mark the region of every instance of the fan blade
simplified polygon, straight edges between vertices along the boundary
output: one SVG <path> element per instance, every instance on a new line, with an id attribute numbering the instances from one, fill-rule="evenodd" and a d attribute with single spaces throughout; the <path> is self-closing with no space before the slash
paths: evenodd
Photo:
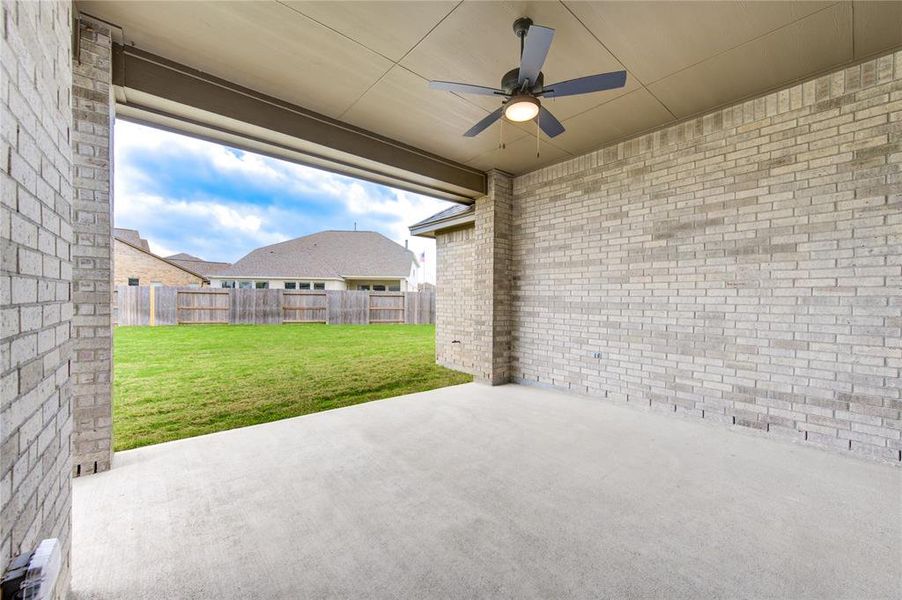
<path id="1" fill-rule="evenodd" d="M 540 107 L 540 111 L 538 117 L 538 123 L 541 130 L 550 138 L 552 138 L 564 132 L 565 130 L 564 126 L 546 109 L 544 107 Z"/>
<path id="2" fill-rule="evenodd" d="M 521 85 L 528 79 L 531 88 L 535 85 L 551 45 L 555 30 L 547 27 L 532 25 L 528 30 L 521 58 L 518 81 Z"/>
<path id="3" fill-rule="evenodd" d="M 588 76 L 565 81 L 545 86 L 540 95 L 548 97 L 557 97 L 577 95 L 619 88 L 623 87 L 626 82 L 627 74 L 625 70 L 608 73 Z"/>
<path id="4" fill-rule="evenodd" d="M 460 93 L 484 95 L 506 95 L 503 90 L 481 86 L 461 83 L 441 81 L 429 81 L 429 87 L 433 89 Z"/>
<path id="5" fill-rule="evenodd" d="M 496 121 L 501 118 L 503 110 L 503 106 L 481 120 L 463 135 L 466 137 L 474 137 L 486 129 Z"/>

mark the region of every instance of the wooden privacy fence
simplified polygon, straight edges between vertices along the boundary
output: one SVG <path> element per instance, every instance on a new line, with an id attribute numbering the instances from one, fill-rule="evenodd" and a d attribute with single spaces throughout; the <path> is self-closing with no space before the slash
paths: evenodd
<path id="1" fill-rule="evenodd" d="M 302 291 L 273 289 L 237 289 L 118 286 L 114 292 L 113 311 L 114 323 L 118 325 L 235 324 L 280 324 L 305 323 L 350 324 L 391 323 L 422 324 L 435 322 L 435 292 Z"/>

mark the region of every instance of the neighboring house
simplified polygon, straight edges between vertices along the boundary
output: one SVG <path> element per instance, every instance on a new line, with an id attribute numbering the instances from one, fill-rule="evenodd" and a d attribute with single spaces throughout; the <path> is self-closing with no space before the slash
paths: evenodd
<path id="1" fill-rule="evenodd" d="M 200 287 L 209 281 L 206 276 L 200 273 L 175 262 L 152 253 L 147 242 L 136 230 L 114 228 L 114 285 L 147 286 L 155 285 Z"/>
<path id="2" fill-rule="evenodd" d="M 364 231 L 323 231 L 254 250 L 231 266 L 210 278 L 212 287 L 262 288 L 308 290 L 339 290 L 416 291 L 416 278 L 419 265 L 411 251 L 376 232 Z"/>
<path id="3" fill-rule="evenodd" d="M 231 263 L 226 262 L 208 261 L 202 259 L 186 253 L 180 253 L 165 257 L 167 260 L 208 278 L 221 272 L 231 266 Z"/>

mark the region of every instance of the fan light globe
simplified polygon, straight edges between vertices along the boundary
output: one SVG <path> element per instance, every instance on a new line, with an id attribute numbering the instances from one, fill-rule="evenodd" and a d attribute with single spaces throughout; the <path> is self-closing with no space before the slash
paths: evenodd
<path id="1" fill-rule="evenodd" d="M 516 96 L 511 99 L 505 107 L 504 114 L 508 120 L 516 122 L 523 122 L 531 120 L 535 118 L 539 111 L 539 101 L 534 97 L 522 95 L 524 96 Z"/>

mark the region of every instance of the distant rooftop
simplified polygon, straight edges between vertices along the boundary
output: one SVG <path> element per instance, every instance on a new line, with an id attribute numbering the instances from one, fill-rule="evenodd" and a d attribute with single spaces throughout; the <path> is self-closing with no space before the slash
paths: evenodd
<path id="1" fill-rule="evenodd" d="M 185 253 L 178 253 L 165 258 L 170 261 L 190 270 L 201 274 L 207 277 L 214 276 L 230 267 L 232 263 L 216 261 L 207 261 L 201 258 Z"/>
<path id="2" fill-rule="evenodd" d="M 286 277 L 311 278 L 408 277 L 415 262 L 414 253 L 379 233 L 370 231 L 324 231 L 256 249 L 217 275 L 221 277 Z"/>
<path id="3" fill-rule="evenodd" d="M 138 247 L 149 253 L 151 251 L 147 240 L 140 237 L 140 234 L 137 230 L 124 228 L 114 228 L 113 233 L 114 237 L 134 246 Z"/>

